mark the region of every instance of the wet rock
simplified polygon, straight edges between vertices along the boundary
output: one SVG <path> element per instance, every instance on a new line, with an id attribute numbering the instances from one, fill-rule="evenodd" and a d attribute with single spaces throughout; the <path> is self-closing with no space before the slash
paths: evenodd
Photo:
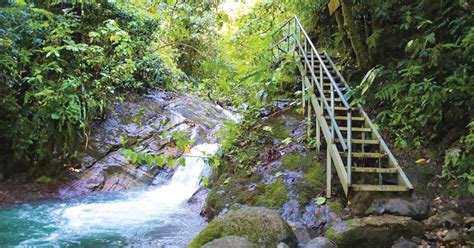
<path id="1" fill-rule="evenodd" d="M 425 226 L 427 230 L 432 230 L 438 227 L 442 227 L 443 226 L 449 228 L 450 228 L 461 225 L 463 221 L 463 217 L 459 214 L 451 210 L 446 212 L 441 212 L 423 221 L 423 223 Z"/>
<path id="2" fill-rule="evenodd" d="M 332 241 L 326 238 L 322 237 L 317 237 L 308 242 L 304 247 L 305 248 L 337 248 L 337 245 Z"/>
<path id="3" fill-rule="evenodd" d="M 291 247 L 296 247 L 297 243 L 297 240 L 291 228 L 280 216 L 277 211 L 259 207 L 251 207 L 233 211 L 232 211 L 211 221 L 208 226 L 197 235 L 189 245 L 190 248 L 199 247 L 213 240 L 230 235 L 234 235 L 247 238 L 250 241 L 254 243 L 259 247 L 275 247 L 281 242 L 283 242 Z"/>
<path id="4" fill-rule="evenodd" d="M 247 239 L 242 237 L 234 236 L 225 236 L 227 237 L 220 238 L 212 241 L 202 246 L 202 248 L 221 248 L 225 247 L 226 248 L 258 248 L 255 244 L 251 242 Z"/>
<path id="5" fill-rule="evenodd" d="M 233 119 L 229 112 L 218 106 L 189 95 L 181 95 L 157 90 L 151 92 L 145 96 L 132 96 L 124 102 L 115 105 L 113 113 L 104 121 L 94 123 L 85 154 L 74 168 L 80 168 L 81 172 L 77 174 L 77 178 L 60 190 L 61 197 L 65 198 L 95 191 L 113 191 L 127 189 L 144 185 L 160 185 L 166 183 L 175 171 L 167 167 L 163 168 L 149 167 L 145 165 L 133 165 L 124 158 L 122 148 L 122 137 L 126 137 L 126 148 L 133 149 L 140 152 L 163 155 L 168 157 L 179 158 L 183 152 L 167 139 L 162 139 L 161 134 L 165 131 L 170 134 L 183 130 L 196 143 L 211 143 L 216 141 L 215 131 L 221 126 L 225 120 Z"/>
<path id="6" fill-rule="evenodd" d="M 206 200 L 206 198 L 210 190 L 209 189 L 205 187 L 201 187 L 199 190 L 194 193 L 190 199 L 188 199 L 187 203 L 191 205 L 191 207 L 192 207 L 198 211 L 201 211 L 205 204 Z"/>
<path id="7" fill-rule="evenodd" d="M 413 242 L 402 238 L 401 240 L 395 242 L 393 246 L 392 244 L 392 248 L 417 248 L 418 246 L 417 244 Z"/>
<path id="8" fill-rule="evenodd" d="M 374 198 L 372 192 L 359 192 L 354 195 L 354 196 L 351 201 L 352 201 L 351 211 L 353 215 L 358 216 L 363 216 L 372 203 Z"/>
<path id="9" fill-rule="evenodd" d="M 299 222 L 299 205 L 298 201 L 294 200 L 291 200 L 286 203 L 283 206 L 281 210 L 281 215 L 285 221 L 286 221 L 289 223 L 294 223 Z"/>
<path id="10" fill-rule="evenodd" d="M 303 225 L 299 223 L 293 227 L 294 231 L 295 234 L 299 243 L 299 247 L 300 246 L 307 244 L 311 239 L 311 229 L 310 229 Z"/>
<path id="11" fill-rule="evenodd" d="M 335 241 L 338 247 L 352 247 L 356 244 L 361 247 L 385 247 L 401 237 L 410 238 L 413 236 L 422 236 L 424 233 L 423 225 L 419 222 L 407 217 L 388 215 L 384 215 L 380 216 L 372 216 L 361 218 L 357 218 L 337 223 L 326 231 L 325 237 Z"/>
<path id="12" fill-rule="evenodd" d="M 306 206 L 304 212 L 302 216 L 302 220 L 304 224 L 311 228 L 320 228 L 326 225 L 329 226 L 341 221 L 337 214 L 331 211 L 328 205 L 318 206 L 313 203 Z"/>
<path id="13" fill-rule="evenodd" d="M 393 199 L 378 199 L 374 200 L 369 208 L 365 213 L 367 215 L 376 215 L 387 214 L 403 216 L 408 216 L 418 220 L 422 219 L 427 217 L 429 206 L 428 201 L 419 199 L 417 200 L 413 199 L 391 198 Z"/>

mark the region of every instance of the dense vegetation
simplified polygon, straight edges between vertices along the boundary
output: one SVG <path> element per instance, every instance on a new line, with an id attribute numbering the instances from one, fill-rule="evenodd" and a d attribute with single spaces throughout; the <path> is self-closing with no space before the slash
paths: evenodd
<path id="1" fill-rule="evenodd" d="M 251 126 L 261 107 L 274 98 L 293 98 L 298 86 L 295 82 L 294 65 L 289 57 L 278 65 L 270 49 L 273 33 L 283 21 L 294 14 L 298 15 L 318 47 L 326 49 L 335 58 L 354 89 L 355 99 L 365 104 L 393 145 L 403 150 L 415 148 L 424 152 L 411 156 L 430 158 L 438 163 L 440 175 L 474 193 L 474 109 L 473 58 L 474 50 L 473 5 L 464 0 L 438 1 L 358 1 L 340 0 L 341 5 L 332 16 L 328 10 L 328 0 L 277 0 L 259 1 L 251 11 L 236 17 L 219 10 L 219 1 L 104 1 L 34 1 L 35 7 L 29 2 L 16 1 L 0 9 L 0 116 L 0 135 L 2 139 L 2 154 L 12 154 L 27 168 L 57 168 L 76 156 L 86 145 L 92 121 L 105 116 L 111 104 L 131 92 L 143 92 L 153 87 L 193 91 L 222 105 L 231 105 L 245 112 L 248 120 L 244 127 Z M 242 129 L 229 126 L 224 146 L 229 155 L 235 147 L 231 141 Z M 368 72 L 375 79 L 360 85 L 361 80 Z"/>
<path id="2" fill-rule="evenodd" d="M 425 157 L 420 162 L 431 161 L 439 175 L 460 188 L 459 192 L 474 192 L 474 180 L 473 127 L 474 123 L 473 44 L 474 33 L 472 12 L 473 6 L 466 1 L 340 1 L 341 5 L 332 16 L 328 10 L 328 1 L 302 1 L 265 1 L 255 7 L 254 11 L 239 20 L 240 30 L 232 36 L 233 45 L 240 45 L 238 52 L 244 49 L 250 53 L 245 59 L 252 66 L 239 74 L 245 80 L 238 80 L 248 90 L 257 85 L 250 95 L 256 96 L 275 95 L 276 91 L 284 89 L 285 82 L 294 82 L 290 73 L 292 69 L 285 65 L 274 72 L 264 74 L 273 60 L 269 50 L 264 49 L 271 45 L 271 33 L 286 19 L 293 14 L 298 14 L 317 47 L 328 50 L 331 55 L 337 58 L 339 65 L 353 87 L 354 101 L 364 103 L 394 146 L 402 151 L 415 149 L 420 152 L 404 153 L 416 158 Z M 362 78 L 367 74 L 375 80 L 368 80 L 361 84 Z M 234 56 L 231 61 L 240 60 Z"/>
<path id="3" fill-rule="evenodd" d="M 169 5 L 165 2 L 148 6 L 140 1 L 132 2 L 126 1 L 112 3 L 108 1 L 37 1 L 29 2 L 13 1 L 0 8 L 0 91 L 1 99 L 0 112 L 1 118 L 0 129 L 2 144 L 2 156 L 1 175 L 33 168 L 41 170 L 46 174 L 51 174 L 76 157 L 87 145 L 92 121 L 106 116 L 111 104 L 122 99 L 126 94 L 144 91 L 154 87 L 169 87 L 174 83 L 185 79 L 180 67 L 190 72 L 198 59 L 191 48 L 197 47 L 210 36 L 201 35 L 211 26 L 201 22 L 197 28 L 198 22 L 205 19 L 206 12 L 215 5 L 203 2 L 192 5 L 180 4 Z"/>

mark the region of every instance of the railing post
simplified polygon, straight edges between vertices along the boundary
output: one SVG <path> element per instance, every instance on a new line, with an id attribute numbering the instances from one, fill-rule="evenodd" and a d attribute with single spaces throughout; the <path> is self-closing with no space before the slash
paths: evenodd
<path id="1" fill-rule="evenodd" d="M 290 51 L 290 42 L 291 26 L 291 22 L 292 21 L 288 22 L 288 29 L 286 39 L 287 37 L 287 53 L 291 52 Z"/>
<path id="2" fill-rule="evenodd" d="M 330 93 L 331 103 L 330 107 L 331 109 L 329 110 L 331 114 L 334 118 L 336 117 L 335 114 L 335 104 L 334 91 L 333 84 L 330 84 Z M 333 145 L 335 142 L 335 127 L 336 123 L 332 123 L 332 120 L 331 123 L 331 143 L 330 145 Z M 336 122 L 335 118 L 334 121 L 335 122 Z M 327 145 L 329 146 L 329 144 Z"/>
<path id="3" fill-rule="evenodd" d="M 326 198 L 331 198 L 332 194 L 332 162 L 330 154 L 329 148 L 327 148 L 327 154 L 326 173 Z"/>
<path id="4" fill-rule="evenodd" d="M 350 108 L 347 112 L 347 150 L 348 148 L 347 155 L 347 183 L 349 187 L 351 184 L 351 180 L 352 160 L 352 113 Z"/>

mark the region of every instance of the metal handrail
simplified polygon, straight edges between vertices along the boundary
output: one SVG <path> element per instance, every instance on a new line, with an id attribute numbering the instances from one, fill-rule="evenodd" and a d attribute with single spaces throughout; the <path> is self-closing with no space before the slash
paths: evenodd
<path id="1" fill-rule="evenodd" d="M 324 95 L 323 89 L 321 89 L 319 85 L 315 85 L 319 93 L 321 98 L 323 99 L 324 107 L 328 110 L 328 114 L 331 120 L 332 125 L 334 126 L 338 126 L 338 125 L 332 112 L 330 111 L 331 109 L 327 100 L 325 96 Z M 335 129 L 337 135 L 344 150 L 347 150 L 347 145 L 343 138 L 342 133 L 341 133 L 339 128 Z M 313 80 L 318 81 L 316 75 L 314 74 L 314 70 L 310 70 Z M 303 55 L 305 59 L 305 63 L 310 67 L 311 65 L 306 55 Z M 301 41 L 298 41 L 299 48 L 304 51 L 304 50 L 301 45 Z"/>
<path id="2" fill-rule="evenodd" d="M 342 80 L 343 83 L 346 88 L 349 89 L 351 88 L 342 75 L 336 67 L 335 63 L 333 61 L 329 55 L 328 55 L 326 51 L 324 51 L 325 56 L 327 57 L 329 62 L 333 68 L 334 68 L 336 73 L 340 80 Z"/>
<path id="3" fill-rule="evenodd" d="M 312 82 L 316 82 L 316 87 L 319 93 L 322 107 L 328 115 L 331 122 L 331 142 L 335 143 L 335 134 L 338 138 L 338 142 L 342 145 L 342 149 L 347 150 L 347 161 L 346 166 L 348 183 L 350 184 L 351 178 L 352 150 L 352 108 L 337 84 L 334 78 L 331 74 L 311 40 L 306 32 L 297 16 L 293 16 L 280 26 L 272 35 L 272 40 L 279 33 L 287 27 L 288 27 L 287 34 L 272 46 L 272 50 L 276 47 L 278 47 L 280 51 L 286 51 L 280 48 L 280 44 L 286 41 L 288 49 L 286 52 L 290 53 L 290 45 L 292 35 L 295 42 L 294 46 L 298 48 L 298 53 L 301 53 L 304 59 L 304 66 L 310 68 L 310 73 L 311 79 L 310 83 L 314 86 Z M 335 114 L 334 91 L 338 95 L 347 113 L 347 139 L 344 139 L 339 127 L 335 118 Z M 330 88 L 331 95 L 330 104 L 324 93 L 324 89 L 322 84 L 323 78 L 323 70 L 329 81 L 331 86 Z M 342 81 L 347 89 L 349 88 L 347 83 L 336 68 L 333 61 L 332 61 L 325 51 L 324 54 L 333 68 L 335 69 L 337 75 Z M 315 73 L 314 64 L 315 58 L 319 61 L 320 69 L 320 81 Z M 308 58 L 307 46 L 309 44 L 310 48 L 311 62 Z M 292 21 L 294 21 L 294 29 L 291 33 Z M 302 42 L 301 35 L 303 34 L 304 48 Z"/>

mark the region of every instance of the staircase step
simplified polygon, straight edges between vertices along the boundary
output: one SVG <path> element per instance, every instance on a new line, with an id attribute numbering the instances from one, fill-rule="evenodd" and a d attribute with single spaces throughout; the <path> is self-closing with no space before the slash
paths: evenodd
<path id="1" fill-rule="evenodd" d="M 345 111 L 347 109 L 345 107 L 341 106 L 335 106 L 335 110 Z M 352 111 L 357 111 L 360 110 L 356 107 L 352 107 Z"/>
<path id="2" fill-rule="evenodd" d="M 370 132 L 372 131 L 371 128 L 357 127 L 352 127 L 351 131 L 352 130 L 354 132 Z M 343 131 L 347 131 L 347 127 L 340 127 L 340 130 Z"/>
<path id="3" fill-rule="evenodd" d="M 352 139 L 352 143 L 355 144 L 372 144 L 377 145 L 381 143 L 377 140 L 373 140 L 359 139 Z M 339 142 L 339 139 L 337 139 L 335 140 Z"/>
<path id="4" fill-rule="evenodd" d="M 353 184 L 349 186 L 351 187 L 351 189 L 355 191 L 409 191 L 409 188 L 405 187 L 407 186 L 395 185 L 381 185 L 361 184 Z"/>
<path id="5" fill-rule="evenodd" d="M 363 121 L 365 120 L 364 117 L 360 117 L 354 116 L 352 118 L 353 121 Z M 348 119 L 347 116 L 335 116 L 335 119 L 338 120 L 346 120 Z M 329 120 L 329 116 L 325 116 L 327 120 L 328 118 Z"/>
<path id="6" fill-rule="evenodd" d="M 387 168 L 369 167 L 351 167 L 352 172 L 363 173 L 398 173 L 398 169 L 394 168 Z"/>
<path id="7" fill-rule="evenodd" d="M 352 155 L 353 158 L 383 158 L 387 156 L 386 154 L 378 153 L 365 153 L 353 152 Z M 341 152 L 339 153 L 343 156 L 347 156 L 347 153 L 345 152 Z"/>

